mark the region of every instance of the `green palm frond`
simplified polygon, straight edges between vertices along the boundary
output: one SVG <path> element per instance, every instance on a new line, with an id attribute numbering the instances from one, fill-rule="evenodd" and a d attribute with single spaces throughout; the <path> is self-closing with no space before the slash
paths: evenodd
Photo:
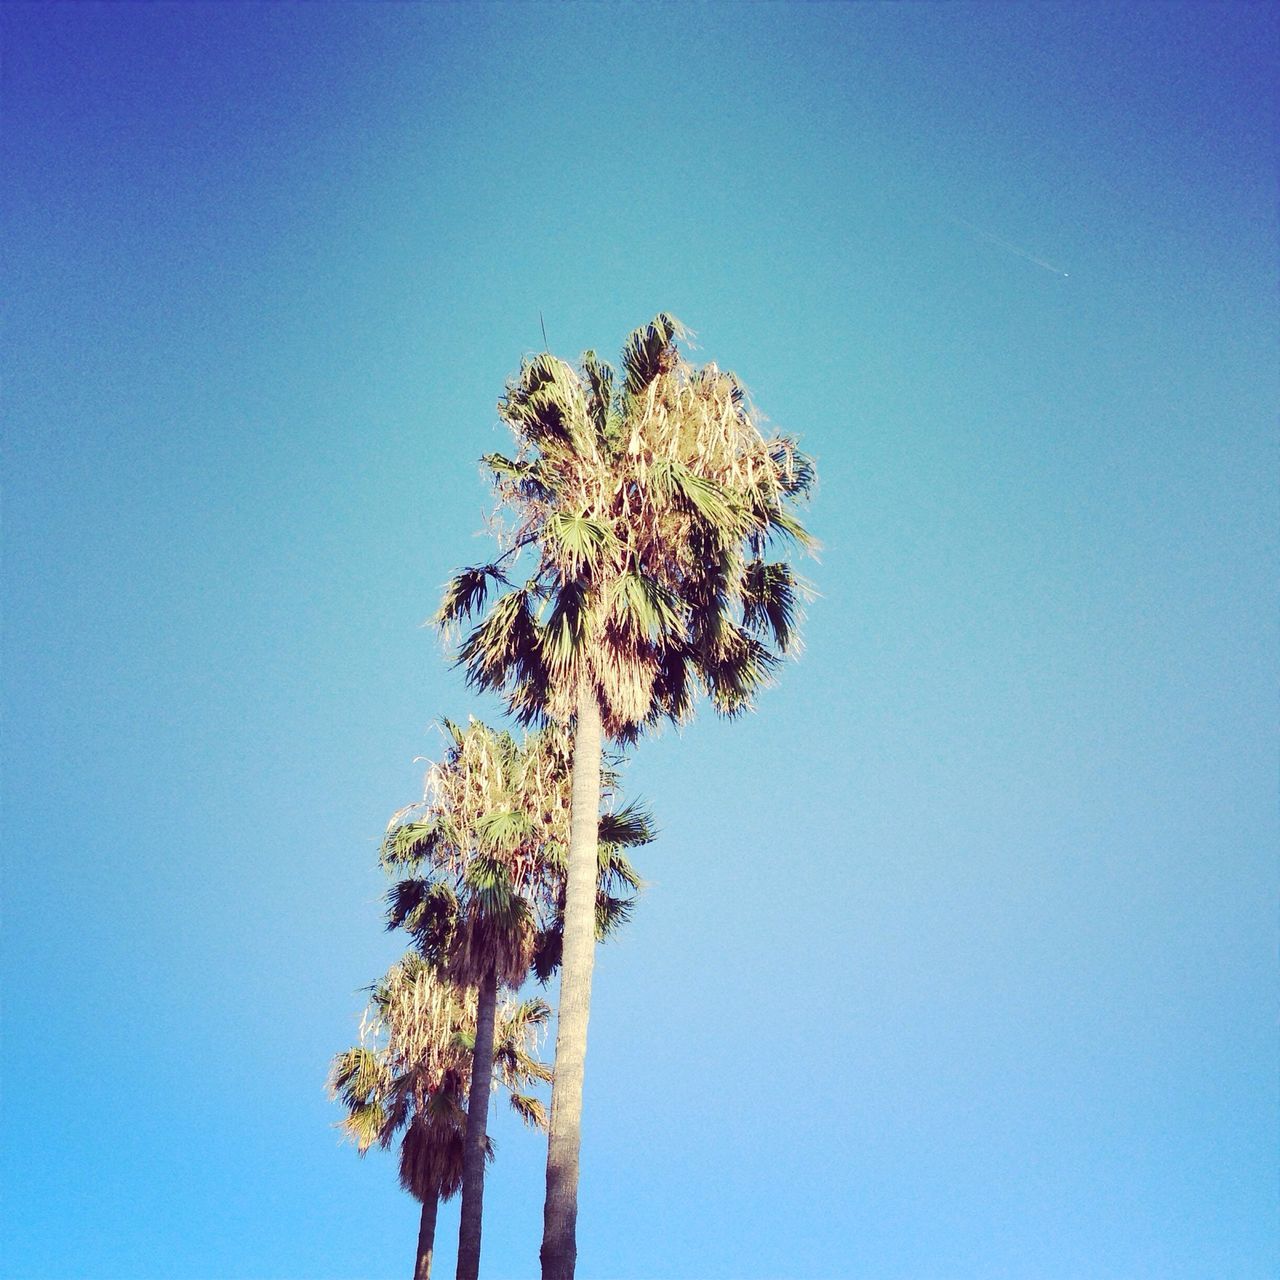
<path id="1" fill-rule="evenodd" d="M 440 605 L 432 620 L 435 625 L 442 626 L 458 621 L 482 609 L 487 598 L 492 582 L 510 586 L 509 581 L 496 564 L 486 564 L 465 568 L 447 583 Z"/>
<path id="2" fill-rule="evenodd" d="M 816 481 L 816 469 L 811 458 L 800 450 L 795 440 L 787 436 L 773 438 L 769 443 L 769 455 L 774 464 L 780 487 L 788 496 L 799 499 L 807 497 Z"/>
<path id="3" fill-rule="evenodd" d="M 742 582 L 743 623 L 748 629 L 759 635 L 771 634 L 779 650 L 785 653 L 792 646 L 799 609 L 797 582 L 791 567 L 784 562 L 768 563 L 757 558 L 746 565 Z"/>
<path id="4" fill-rule="evenodd" d="M 558 549 L 557 560 L 563 565 L 566 577 L 576 578 L 585 571 L 595 569 L 606 556 L 616 548 L 616 539 L 606 525 L 582 515 L 573 515 L 558 512 L 551 514 L 544 527 L 544 534 Z"/>
<path id="5" fill-rule="evenodd" d="M 404 822 L 388 831 L 380 847 L 379 860 L 384 869 L 391 871 L 402 868 L 411 868 L 435 862 L 438 851 L 442 845 L 446 847 L 456 842 L 456 835 L 446 818 L 437 817 L 432 819 Z"/>
<path id="6" fill-rule="evenodd" d="M 506 593 L 497 600 L 490 612 L 465 639 L 459 649 L 458 664 L 465 667 L 469 685 L 482 688 L 502 687 L 513 675 L 518 678 L 524 675 L 530 661 L 535 660 L 539 645 L 539 629 L 532 607 L 529 589 L 523 588 Z"/>
<path id="7" fill-rule="evenodd" d="M 388 1145 L 392 1135 L 386 1131 L 386 1114 L 384 1108 L 377 1101 L 359 1104 L 350 1108 L 338 1127 L 355 1142 L 359 1154 L 363 1155 L 374 1145 Z"/>
<path id="8" fill-rule="evenodd" d="M 726 619 L 722 619 L 717 653 L 702 665 L 702 675 L 716 711 L 730 718 L 751 709 L 753 696 L 769 683 L 779 658 L 756 638 Z"/>
<path id="9" fill-rule="evenodd" d="M 674 364 L 674 343 L 687 334 L 685 328 L 674 316 L 664 312 L 659 314 L 648 324 L 633 331 L 626 341 L 622 355 L 626 393 L 632 397 L 640 395 L 659 374 Z"/>
<path id="10" fill-rule="evenodd" d="M 596 941 L 603 941 L 630 919 L 637 901 L 633 896 L 623 897 L 601 893 L 596 896 L 595 919 Z"/>
<path id="11" fill-rule="evenodd" d="M 447 883 L 419 877 L 409 877 L 396 882 L 387 895 L 387 930 L 402 928 L 410 934 L 423 957 L 435 965 L 441 964 L 452 942 L 458 923 L 459 903 L 453 888 Z"/>
<path id="12" fill-rule="evenodd" d="M 520 811 L 498 811 L 482 815 L 477 824 L 477 832 L 482 846 L 490 850 L 503 851 L 513 850 L 534 835 L 534 824 L 528 814 Z"/>
<path id="13" fill-rule="evenodd" d="M 510 384 L 498 407 L 501 417 L 532 443 L 540 446 L 571 445 L 580 439 L 586 423 L 586 404 L 582 386 L 574 370 L 563 361 L 546 352 L 526 360 L 516 381 Z"/>
<path id="14" fill-rule="evenodd" d="M 666 718 L 677 724 L 685 723 L 692 714 L 694 694 L 692 675 L 694 654 L 690 646 L 679 639 L 667 637 L 658 649 L 654 688 L 654 699 L 650 717 L 651 724 Z"/>
<path id="15" fill-rule="evenodd" d="M 614 432 L 616 420 L 612 411 L 614 371 L 608 363 L 599 359 L 594 351 L 588 350 L 582 355 L 582 368 L 587 390 L 588 413 L 598 437 L 602 442 L 607 441 Z"/>
<path id="16" fill-rule="evenodd" d="M 601 815 L 598 828 L 598 837 L 602 850 L 610 846 L 619 847 L 638 847 L 651 843 L 656 837 L 652 814 L 645 805 L 638 801 L 632 801 L 620 809 Z"/>
<path id="17" fill-rule="evenodd" d="M 676 457 L 663 457 L 654 462 L 650 475 L 650 483 L 656 493 L 680 510 L 698 516 L 716 531 L 722 530 L 730 534 L 739 526 L 740 520 L 724 490 L 713 481 L 698 474 Z"/>
<path id="18" fill-rule="evenodd" d="M 611 596 L 613 613 L 625 627 L 646 638 L 655 640 L 680 628 L 683 620 L 679 602 L 673 591 L 651 576 L 629 570 L 619 575 L 613 585 Z"/>
<path id="19" fill-rule="evenodd" d="M 560 676 L 565 675 L 584 652 L 590 632 L 590 612 L 588 605 L 586 588 L 579 582 L 568 582 L 559 590 L 554 608 L 541 633 L 541 653 L 546 670 Z"/>
<path id="20" fill-rule="evenodd" d="M 644 883 L 633 865 L 621 848 L 611 845 L 603 848 L 599 857 L 598 887 L 601 892 L 611 892 L 621 886 L 635 894 L 644 887 Z"/>
<path id="21" fill-rule="evenodd" d="M 771 532 L 777 532 L 807 551 L 813 551 L 818 549 L 817 541 L 793 515 L 780 508 L 775 508 L 769 512 L 769 524 Z"/>
<path id="22" fill-rule="evenodd" d="M 539 458 L 510 459 L 498 452 L 482 456 L 481 463 L 489 469 L 494 484 L 502 491 L 509 486 L 521 499 L 542 502 L 548 502 L 553 495 L 545 480 Z M 514 551 L 526 543 L 518 539 Z"/>
<path id="23" fill-rule="evenodd" d="M 551 1008 L 546 1001 L 536 998 L 510 1002 L 499 1011 L 495 1035 L 495 1041 L 499 1048 L 504 1050 L 523 1043 L 533 1034 L 547 1025 L 552 1015 Z"/>
<path id="24" fill-rule="evenodd" d="M 529 904 L 513 887 L 508 866 L 502 857 L 478 851 L 467 862 L 463 870 L 462 879 L 478 917 L 472 921 L 473 928 L 483 921 L 488 930 L 508 931 L 517 930 L 529 916 Z M 481 944 L 478 940 L 472 944 L 482 950 L 493 944 Z"/>
<path id="25" fill-rule="evenodd" d="M 329 1083 L 329 1096 L 340 1099 L 351 1110 L 368 1103 L 388 1087 L 389 1075 L 384 1062 L 374 1051 L 356 1045 L 335 1056 L 331 1068 Z"/>

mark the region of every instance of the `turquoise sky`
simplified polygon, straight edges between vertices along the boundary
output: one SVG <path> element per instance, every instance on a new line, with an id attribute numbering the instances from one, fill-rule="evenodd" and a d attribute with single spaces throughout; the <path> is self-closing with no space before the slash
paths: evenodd
<path id="1" fill-rule="evenodd" d="M 504 445 L 493 404 L 523 353 L 541 347 L 615 353 L 629 329 L 668 308 L 697 332 L 697 355 L 737 370 L 773 423 L 799 433 L 821 467 L 811 524 L 824 543 L 803 654 L 745 722 L 698 724 L 642 746 L 627 785 L 653 803 L 663 835 L 639 860 L 651 884 L 632 927 L 601 953 L 591 1031 L 579 1243 L 583 1279 L 1268 1280 L 1277 1274 L 1277 1041 L 1277 19 L 1266 5 L 82 5 L 4 6 L 2 23 L 7 277 L 5 494 L 4 1273 L 16 1280 L 353 1280 L 409 1273 L 416 1215 L 389 1160 L 340 1147 L 323 1085 L 328 1057 L 354 1037 L 361 993 L 398 951 L 381 929 L 376 843 L 390 812 L 417 796 L 436 717 L 485 713 L 422 624 L 452 568 L 486 556 L 479 454 Z M 542 1143 L 496 1112 L 498 1155 L 486 1196 L 485 1275 L 535 1275 L 541 1218 Z M 456 1204 L 442 1213 L 440 1275 L 452 1275 Z"/>

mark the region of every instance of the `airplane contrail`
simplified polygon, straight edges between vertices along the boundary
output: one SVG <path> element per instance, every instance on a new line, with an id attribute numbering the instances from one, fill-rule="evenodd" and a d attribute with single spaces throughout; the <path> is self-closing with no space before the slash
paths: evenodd
<path id="1" fill-rule="evenodd" d="M 1069 273 L 1057 266 L 979 227 L 965 219 L 953 216 L 952 220 L 968 229 L 982 238 L 1062 278 L 1069 278 Z"/>

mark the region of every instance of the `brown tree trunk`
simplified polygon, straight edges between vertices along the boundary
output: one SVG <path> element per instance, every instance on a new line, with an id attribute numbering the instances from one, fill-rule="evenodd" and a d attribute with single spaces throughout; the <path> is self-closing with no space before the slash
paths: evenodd
<path id="1" fill-rule="evenodd" d="M 484 1179 L 487 1143 L 487 1119 L 493 1072 L 493 1054 L 497 985 L 496 973 L 492 970 L 480 982 L 477 994 L 476 1030 L 469 1091 L 463 1158 L 463 1178 L 456 1277 L 460 1280 L 477 1280 L 480 1260 Z"/>
<path id="2" fill-rule="evenodd" d="M 422 1203 L 414 1276 L 414 1280 L 430 1280 L 438 1204 L 438 1197 L 431 1196 Z"/>
<path id="3" fill-rule="evenodd" d="M 557 1034 L 548 1146 L 544 1231 L 541 1254 L 543 1280 L 572 1280 L 576 1263 L 576 1220 L 582 1097 L 596 934 L 595 914 L 598 873 L 598 840 L 602 739 L 601 713 L 593 686 L 585 679 L 579 687 L 573 751 L 571 829 L 566 875 L 566 896 Z"/>

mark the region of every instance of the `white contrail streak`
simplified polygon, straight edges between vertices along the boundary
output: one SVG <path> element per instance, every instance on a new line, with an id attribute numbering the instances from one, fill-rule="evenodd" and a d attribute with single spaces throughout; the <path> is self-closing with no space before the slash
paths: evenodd
<path id="1" fill-rule="evenodd" d="M 952 221 L 956 222 L 982 238 L 1062 278 L 1069 278 L 1069 273 L 1057 266 L 979 227 L 963 218 L 953 217 Z"/>

